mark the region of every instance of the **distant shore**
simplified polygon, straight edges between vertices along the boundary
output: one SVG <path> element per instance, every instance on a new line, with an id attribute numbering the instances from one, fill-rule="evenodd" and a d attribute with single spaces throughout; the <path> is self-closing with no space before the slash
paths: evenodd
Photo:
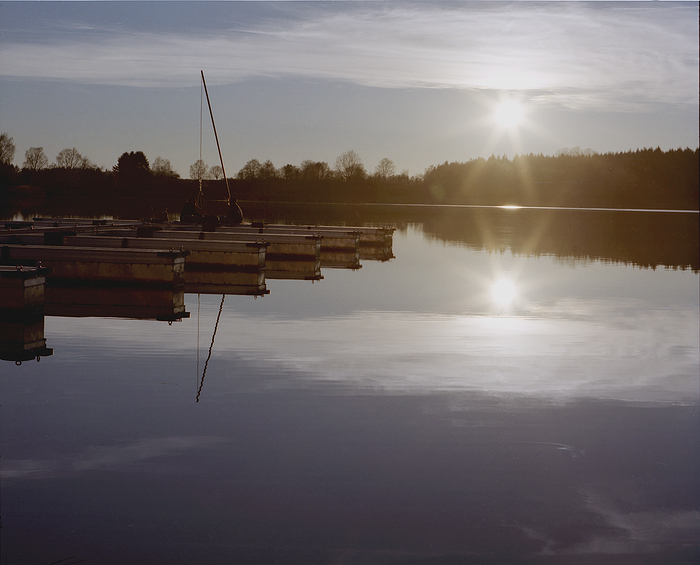
<path id="1" fill-rule="evenodd" d="M 612 210 L 533 207 L 518 208 L 463 205 L 377 204 L 240 201 L 246 222 L 289 223 L 306 225 L 391 226 L 402 232 L 415 227 L 438 240 L 472 247 L 494 253 L 556 256 L 567 262 L 609 261 L 635 265 L 644 268 L 663 268 L 700 270 L 700 227 L 697 211 L 641 210 L 619 209 Z M 52 198 L 41 207 L 14 208 L 12 212 L 3 214 L 0 207 L 0 220 L 19 219 L 30 222 L 36 217 L 70 217 L 148 220 L 157 216 L 156 211 L 178 207 L 178 199 L 113 198 L 76 201 Z M 177 221 L 180 212 L 168 212 L 169 221 Z M 211 203 L 225 207 L 225 200 Z"/>
<path id="2" fill-rule="evenodd" d="M 556 156 L 524 155 L 513 158 L 499 157 L 441 164 L 427 169 L 423 175 L 411 178 L 406 174 L 366 174 L 362 168 L 356 175 L 343 176 L 327 167 L 308 167 L 308 171 L 289 165 L 277 170 L 272 165 L 267 172 L 250 172 L 248 167 L 241 170 L 235 178 L 202 181 L 201 190 L 205 200 L 226 202 L 229 193 L 242 201 L 330 203 L 359 203 L 427 205 L 519 206 L 565 208 L 700 210 L 700 154 L 697 148 L 665 151 L 648 149 L 612 154 L 561 154 Z M 21 170 L 4 164 L 0 176 L 0 208 L 42 206 L 52 200 L 79 203 L 89 200 L 128 198 L 175 201 L 177 210 L 189 197 L 200 193 L 200 182 L 171 175 L 160 175 L 150 170 L 147 165 L 135 172 L 103 171 L 95 168 L 71 169 L 54 167 L 38 170 Z"/>

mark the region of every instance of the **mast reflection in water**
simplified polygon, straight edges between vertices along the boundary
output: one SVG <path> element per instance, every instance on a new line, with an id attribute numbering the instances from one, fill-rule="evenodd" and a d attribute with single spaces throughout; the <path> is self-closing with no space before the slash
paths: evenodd
<path id="1" fill-rule="evenodd" d="M 402 220 L 372 206 L 362 209 L 369 222 L 397 225 L 391 261 L 362 260 L 362 269 L 323 269 L 323 280 L 267 280 L 268 296 L 184 294 L 187 317 L 171 325 L 155 320 L 46 316 L 44 332 L 55 353 L 40 363 L 2 364 L 3 448 L 3 557 L 10 563 L 54 562 L 70 556 L 92 562 L 170 561 L 297 563 L 639 563 L 694 563 L 700 558 L 698 376 L 698 215 L 508 210 L 401 210 Z M 334 223 L 352 222 L 357 209 L 345 208 L 323 219 L 308 211 L 268 210 L 270 220 Z M 501 279 L 512 282 L 507 305 L 494 300 L 494 284 Z"/>

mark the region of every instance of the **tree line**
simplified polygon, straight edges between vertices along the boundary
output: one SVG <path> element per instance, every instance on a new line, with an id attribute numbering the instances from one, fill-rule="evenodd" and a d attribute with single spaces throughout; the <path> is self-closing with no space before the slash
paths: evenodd
<path id="1" fill-rule="evenodd" d="M 437 201 L 454 204 L 461 203 L 496 205 L 591 207 L 636 208 L 698 209 L 699 177 L 699 149 L 674 149 L 667 151 L 649 148 L 633 151 L 600 154 L 575 148 L 560 151 L 554 156 L 536 154 L 519 155 L 512 159 L 492 156 L 488 159 L 476 159 L 462 163 L 447 163 L 425 170 L 423 187 Z"/>
<path id="2" fill-rule="evenodd" d="M 357 153 L 351 149 L 339 156 L 333 165 L 323 161 L 304 160 L 299 165 L 287 164 L 277 168 L 271 161 L 249 160 L 228 182 L 231 192 L 241 200 L 276 202 L 415 203 L 430 204 L 699 209 L 699 149 L 673 149 L 665 152 L 659 148 L 604 154 L 574 148 L 559 150 L 556 155 L 530 154 L 471 159 L 463 162 L 447 162 L 427 168 L 422 175 L 409 176 L 407 170 L 398 174 L 393 161 L 384 157 L 372 172 L 368 172 Z M 184 179 L 172 169 L 170 161 L 159 156 L 151 163 L 142 151 L 123 153 L 111 170 L 101 170 L 74 148 L 61 150 L 51 166 L 41 147 L 27 149 L 22 169 L 13 165 L 15 150 L 12 138 L 3 132 L 0 136 L 0 197 L 14 186 L 14 196 L 21 196 L 22 189 L 39 188 L 52 195 L 73 195 L 83 197 L 117 197 L 122 196 L 185 199 L 202 189 L 208 199 L 225 199 L 227 195 L 222 166 L 209 166 L 200 159 L 190 166 L 188 179 Z"/>

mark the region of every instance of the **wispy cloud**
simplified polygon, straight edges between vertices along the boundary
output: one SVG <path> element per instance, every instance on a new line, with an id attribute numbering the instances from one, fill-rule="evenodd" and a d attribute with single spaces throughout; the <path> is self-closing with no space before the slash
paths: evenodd
<path id="1" fill-rule="evenodd" d="M 539 98 L 573 106 L 600 106 L 630 109 L 657 102 L 697 104 L 698 54 L 697 5 L 639 6 L 629 10 L 579 3 L 536 4 L 468 3 L 372 3 L 329 5 L 324 3 L 260 7 L 255 18 L 236 18 L 236 3 L 231 6 L 231 20 L 210 31 L 145 31 L 141 21 L 138 30 L 119 24 L 99 28 L 81 23 L 51 32 L 37 40 L 17 39 L 2 45 L 1 72 L 3 77 L 51 79 L 89 83 L 146 87 L 196 85 L 199 68 L 205 68 L 212 83 L 231 82 L 257 76 L 322 78 L 390 88 L 454 88 L 524 90 Z"/>

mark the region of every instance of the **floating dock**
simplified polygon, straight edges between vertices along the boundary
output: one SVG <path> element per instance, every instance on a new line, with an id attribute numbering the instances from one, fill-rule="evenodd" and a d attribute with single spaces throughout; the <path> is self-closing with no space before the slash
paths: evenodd
<path id="1" fill-rule="evenodd" d="M 2 297 L 0 304 L 0 312 L 4 309 L 25 311 L 29 309 L 42 309 L 44 304 L 44 297 L 46 276 L 50 273 L 50 269 L 43 267 L 31 267 L 20 265 L 4 266 L 0 265 L 0 293 Z"/>
<path id="2" fill-rule="evenodd" d="M 54 271 L 49 287 L 56 286 L 56 281 L 77 280 L 93 283 L 97 280 L 138 284 L 158 285 L 170 282 L 162 267 L 145 267 L 144 258 L 153 253 L 185 254 L 184 269 L 173 265 L 173 281 L 182 280 L 186 292 L 261 295 L 267 294 L 266 279 L 321 281 L 323 268 L 358 270 L 362 259 L 385 261 L 392 258 L 393 228 L 251 223 L 234 226 L 208 225 L 204 226 L 170 222 L 68 218 L 37 218 L 31 221 L 5 222 L 4 231 L 0 231 L 0 264 L 40 264 L 53 267 Z"/>
<path id="3" fill-rule="evenodd" d="M 186 265 L 186 272 L 192 263 L 197 261 L 197 252 L 217 247 L 222 249 L 244 245 L 250 247 L 265 246 L 264 266 L 266 279 L 286 279 L 321 280 L 322 239 L 314 235 L 295 236 L 282 234 L 269 237 L 246 234 L 233 234 L 220 231 L 172 230 L 154 226 L 149 229 L 125 229 L 111 230 L 103 233 L 94 239 L 126 238 L 126 245 L 137 247 L 154 247 L 168 245 L 190 250 L 192 254 Z M 224 264 L 236 264 L 235 258 L 228 258 Z M 69 242 L 75 241 L 70 237 Z"/>
<path id="4" fill-rule="evenodd" d="M 392 257 L 393 228 L 360 228 L 316 225 L 246 224 L 235 226 L 203 226 L 183 224 L 179 222 L 159 223 L 130 220 L 92 220 L 76 218 L 37 218 L 31 221 L 5 222 L 4 231 L 0 231 L 0 264 L 50 265 L 55 270 L 51 279 L 79 279 L 83 281 L 107 280 L 153 284 L 181 280 L 187 287 L 186 292 L 205 287 L 218 288 L 231 285 L 236 293 L 261 295 L 266 293 L 265 279 L 322 280 L 321 268 L 360 269 L 360 259 L 386 260 Z M 147 256 L 175 257 L 178 253 L 187 255 L 184 271 L 173 263 L 171 275 L 164 273 L 163 261 L 148 264 Z"/>
<path id="5" fill-rule="evenodd" d="M 138 230 L 141 237 L 150 231 L 154 233 L 159 230 L 166 231 L 174 230 L 188 232 L 204 233 L 205 240 L 209 235 L 217 234 L 214 238 L 226 233 L 249 236 L 253 235 L 270 237 L 274 235 L 314 235 L 322 238 L 322 251 L 340 250 L 346 251 L 354 246 L 353 239 L 358 238 L 360 259 L 387 261 L 393 257 L 392 251 L 394 227 L 367 227 L 287 224 L 245 223 L 237 226 L 203 226 L 176 222 L 163 222 L 131 220 L 91 220 L 76 218 L 36 218 L 32 221 L 12 222 L 5 222 L 5 230 L 17 233 L 36 231 L 46 232 L 71 230 L 82 233 L 89 231 L 96 233 L 122 228 Z"/>
<path id="6" fill-rule="evenodd" d="M 266 279 L 317 281 L 323 279 L 321 268 L 360 269 L 362 259 L 385 261 L 392 258 L 393 228 L 358 228 L 314 225 L 246 224 L 238 226 L 206 226 L 138 221 L 89 220 L 77 218 L 38 218 L 32 221 L 6 222 L 0 228 L 0 358 L 18 363 L 53 354 L 44 337 L 44 316 L 86 317 L 90 316 L 177 321 L 190 316 L 185 309 L 185 293 L 263 296 L 268 293 Z"/>
<path id="7" fill-rule="evenodd" d="M 39 245 L 4 244 L 0 245 L 0 265 L 31 265 L 51 268 L 50 285 L 58 280 L 97 284 L 142 285 L 154 287 L 163 287 L 176 288 L 184 285 L 185 258 L 190 251 L 128 249 Z"/>
<path id="8" fill-rule="evenodd" d="M 361 259 L 386 261 L 394 257 L 392 252 L 394 228 L 388 227 L 366 227 L 311 225 L 302 226 L 283 224 L 268 224 L 254 223 L 249 226 L 261 234 L 272 234 L 284 231 L 289 231 L 293 233 L 313 232 L 325 238 L 334 238 L 339 234 L 352 234 L 359 237 L 359 255 Z M 248 226 L 240 226 L 246 228 Z"/>
<path id="9" fill-rule="evenodd" d="M 53 349 L 46 347 L 46 340 L 44 336 L 45 281 L 50 269 L 39 267 L 29 267 L 21 266 L 0 266 L 0 359 L 17 363 L 52 355 Z"/>

